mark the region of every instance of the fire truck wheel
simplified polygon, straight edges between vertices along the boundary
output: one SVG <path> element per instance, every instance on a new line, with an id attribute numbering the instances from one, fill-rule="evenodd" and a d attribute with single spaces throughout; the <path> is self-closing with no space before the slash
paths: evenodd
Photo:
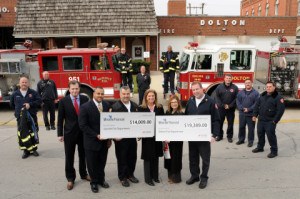
<path id="1" fill-rule="evenodd" d="M 80 92 L 82 95 L 86 95 L 89 99 L 92 99 L 93 92 L 92 91 L 90 88 L 82 87 L 80 88 Z"/>

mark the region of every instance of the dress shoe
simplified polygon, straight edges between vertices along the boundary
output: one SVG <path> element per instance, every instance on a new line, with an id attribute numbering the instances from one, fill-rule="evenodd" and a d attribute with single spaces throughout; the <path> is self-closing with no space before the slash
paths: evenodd
<path id="1" fill-rule="evenodd" d="M 215 140 L 218 141 L 224 140 L 223 139 L 223 138 L 219 136 L 217 136 Z"/>
<path id="2" fill-rule="evenodd" d="M 32 154 L 32 155 L 36 157 L 40 155 L 39 154 L 37 151 L 33 151 Z"/>
<path id="3" fill-rule="evenodd" d="M 160 183 L 160 180 L 158 179 L 153 179 L 154 182 L 159 183 Z"/>
<path id="4" fill-rule="evenodd" d="M 187 186 L 188 185 L 190 185 L 194 184 L 194 183 L 199 181 L 199 178 L 195 178 L 191 177 L 190 179 L 186 181 Z"/>
<path id="5" fill-rule="evenodd" d="M 98 193 L 99 189 L 98 190 L 98 185 L 94 183 L 91 184 L 91 189 L 93 193 Z"/>
<path id="6" fill-rule="evenodd" d="M 98 184 L 102 187 L 105 188 L 109 188 L 110 187 L 108 183 L 105 181 L 101 183 Z"/>
<path id="7" fill-rule="evenodd" d="M 134 176 L 127 178 L 133 183 L 138 183 L 140 181 Z"/>
<path id="8" fill-rule="evenodd" d="M 253 142 L 249 142 L 247 146 L 250 147 L 254 146 L 253 145 Z"/>
<path id="9" fill-rule="evenodd" d="M 48 126 L 46 126 L 46 130 L 49 131 L 50 131 L 50 127 Z"/>
<path id="10" fill-rule="evenodd" d="M 274 153 L 270 153 L 266 156 L 269 158 L 273 158 L 279 155 Z"/>
<path id="11" fill-rule="evenodd" d="M 91 179 L 89 175 L 85 175 L 87 176 L 81 178 L 82 180 L 91 181 Z"/>
<path id="12" fill-rule="evenodd" d="M 265 150 L 263 149 L 256 148 L 251 151 L 254 153 L 263 152 Z"/>
<path id="13" fill-rule="evenodd" d="M 227 138 L 228 142 L 231 143 L 233 142 L 233 139 L 231 138 Z"/>
<path id="14" fill-rule="evenodd" d="M 244 141 L 240 141 L 240 139 L 237 143 L 236 141 L 236 145 L 239 145 L 244 144 Z"/>
<path id="15" fill-rule="evenodd" d="M 130 185 L 127 179 L 125 179 L 121 181 L 122 186 L 125 187 L 129 187 Z"/>
<path id="16" fill-rule="evenodd" d="M 155 186 L 154 182 L 152 181 L 148 182 L 145 182 L 150 186 Z"/>
<path id="17" fill-rule="evenodd" d="M 55 126 L 51 126 L 51 130 L 56 130 Z"/>
<path id="18" fill-rule="evenodd" d="M 67 185 L 67 189 L 70 190 L 72 190 L 74 186 L 74 182 L 72 181 L 68 181 Z"/>
<path id="19" fill-rule="evenodd" d="M 207 185 L 207 179 L 201 179 L 199 186 L 200 189 L 204 189 Z"/>
<path id="20" fill-rule="evenodd" d="M 25 159 L 29 157 L 30 153 L 28 151 L 24 150 L 22 157 L 22 159 Z"/>

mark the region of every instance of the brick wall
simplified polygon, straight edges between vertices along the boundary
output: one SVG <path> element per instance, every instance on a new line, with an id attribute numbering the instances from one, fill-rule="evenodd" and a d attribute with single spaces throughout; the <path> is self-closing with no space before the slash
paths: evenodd
<path id="1" fill-rule="evenodd" d="M 246 12 L 248 11 L 248 16 L 252 16 L 252 10 L 254 10 L 254 16 L 258 16 L 258 11 L 260 5 L 261 8 L 261 15 L 259 16 L 265 16 L 266 14 L 266 7 L 267 1 L 269 4 L 269 9 L 268 16 L 275 16 L 275 4 L 276 0 L 243 0 L 241 3 L 241 16 L 246 16 Z M 297 16 L 298 8 L 298 4 L 297 0 L 279 0 L 278 12 L 278 16 Z"/>
<path id="2" fill-rule="evenodd" d="M 0 27 L 12 27 L 14 26 L 15 18 L 16 14 L 15 9 L 17 2 L 17 0 L 0 0 Z"/>
<path id="3" fill-rule="evenodd" d="M 161 35 L 166 36 L 221 36 L 225 35 L 229 36 L 248 35 L 264 36 L 275 35 L 295 36 L 296 32 L 297 24 L 297 17 L 231 17 L 233 16 L 227 17 L 181 17 L 161 16 L 157 17 L 158 21 L 158 26 L 161 31 Z M 200 24 L 201 20 L 205 21 L 205 25 L 201 26 Z M 239 24 L 244 21 L 246 25 L 241 25 Z M 212 21 L 213 22 L 212 26 L 207 24 Z M 237 22 L 236 26 L 231 24 Z M 228 20 L 226 25 L 224 20 Z M 270 33 L 270 29 L 275 30 Z M 284 33 L 280 32 L 284 29 Z M 278 33 L 278 28 L 280 30 Z"/>
<path id="4" fill-rule="evenodd" d="M 168 3 L 168 16 L 186 16 L 186 0 L 169 0 Z"/>

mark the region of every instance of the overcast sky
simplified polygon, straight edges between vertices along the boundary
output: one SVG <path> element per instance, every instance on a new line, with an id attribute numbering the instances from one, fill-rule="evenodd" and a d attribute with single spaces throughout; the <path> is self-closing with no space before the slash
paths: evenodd
<path id="1" fill-rule="evenodd" d="M 204 8 L 204 14 L 213 15 L 221 15 L 226 16 L 235 15 L 240 15 L 240 1 L 242 0 L 187 0 L 187 6 L 188 6 L 190 2 L 192 7 L 200 7 L 202 3 L 205 3 Z M 156 15 L 160 16 L 163 15 L 167 15 L 167 4 L 168 0 L 154 0 Z M 196 14 L 195 13 L 195 9 L 192 9 L 192 13 Z M 200 9 L 198 9 L 198 13 L 202 13 Z"/>

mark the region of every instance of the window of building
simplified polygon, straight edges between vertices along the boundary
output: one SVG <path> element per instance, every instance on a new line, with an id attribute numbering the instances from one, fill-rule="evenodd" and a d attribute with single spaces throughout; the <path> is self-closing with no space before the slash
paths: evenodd
<path id="1" fill-rule="evenodd" d="M 255 14 L 255 12 L 253 8 L 252 9 L 251 17 L 252 16 L 256 15 Z"/>
<path id="2" fill-rule="evenodd" d="M 212 54 L 196 54 L 194 57 L 193 62 L 191 68 L 193 70 L 210 70 L 212 65 Z"/>
<path id="3" fill-rule="evenodd" d="M 279 0 L 276 0 L 275 7 L 275 16 L 278 16 L 279 2 Z"/>
<path id="4" fill-rule="evenodd" d="M 250 50 L 232 50 L 230 54 L 230 69 L 233 70 L 249 70 L 251 69 L 252 61 L 252 51 Z"/>
<path id="5" fill-rule="evenodd" d="M 105 55 L 106 56 L 102 55 L 101 55 L 99 56 L 91 56 L 90 59 L 90 70 L 109 70 L 110 68 L 109 62 L 107 56 Z"/>
<path id="6" fill-rule="evenodd" d="M 180 59 L 180 65 L 181 71 L 187 70 L 189 65 L 190 55 L 185 53 L 182 53 L 182 55 Z"/>
<path id="7" fill-rule="evenodd" d="M 247 10 L 245 15 L 248 16 L 249 14 L 249 12 Z"/>
<path id="8" fill-rule="evenodd" d="M 43 71 L 54 71 L 58 70 L 58 57 L 56 56 L 49 56 L 45 57 L 42 57 L 42 63 Z"/>
<path id="9" fill-rule="evenodd" d="M 269 3 L 266 4 L 266 9 L 265 16 L 268 16 L 269 10 Z"/>
<path id="10" fill-rule="evenodd" d="M 261 5 L 259 3 L 258 12 L 258 16 L 261 16 Z"/>
<path id="11" fill-rule="evenodd" d="M 63 57 L 63 66 L 64 70 L 83 70 L 83 61 L 82 57 Z"/>

